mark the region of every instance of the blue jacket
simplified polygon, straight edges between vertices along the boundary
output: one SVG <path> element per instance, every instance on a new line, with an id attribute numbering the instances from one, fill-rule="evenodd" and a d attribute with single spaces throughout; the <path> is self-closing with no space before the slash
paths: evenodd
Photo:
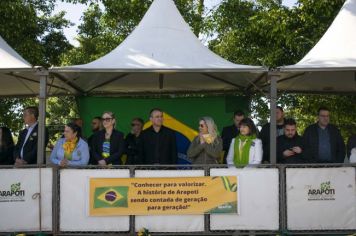
<path id="1" fill-rule="evenodd" d="M 89 158 L 89 150 L 88 145 L 84 140 L 80 138 L 75 149 L 74 150 L 72 154 L 72 160 L 69 160 L 68 163 L 69 166 L 84 166 L 88 164 Z M 59 165 L 59 164 L 64 158 L 64 152 L 63 145 L 65 142 L 65 138 L 60 138 L 57 142 L 51 154 L 50 159 L 53 164 Z"/>

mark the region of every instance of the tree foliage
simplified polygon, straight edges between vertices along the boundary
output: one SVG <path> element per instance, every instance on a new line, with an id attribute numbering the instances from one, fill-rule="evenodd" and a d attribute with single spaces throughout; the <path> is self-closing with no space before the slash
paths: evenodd
<path id="1" fill-rule="evenodd" d="M 299 0 L 295 6 L 290 8 L 284 6 L 281 0 L 222 0 L 214 9 L 207 9 L 205 0 L 175 0 L 177 7 L 196 35 L 207 39 L 209 48 L 223 57 L 233 62 L 241 64 L 263 65 L 269 67 L 273 67 L 296 63 L 313 47 L 325 32 L 337 14 L 345 0 L 332 0 L 328 1 L 310 0 Z M 82 17 L 82 22 L 78 29 L 78 47 L 72 47 L 65 38 L 63 34 L 63 29 L 71 24 L 69 20 L 64 18 L 64 12 L 52 16 L 53 7 L 57 0 L 6 0 L 1 2 L 0 15 L 0 35 L 26 59 L 31 63 L 37 65 L 68 65 L 88 63 L 108 53 L 120 44 L 136 27 L 152 2 L 151 0 L 61 0 L 72 4 L 82 3 L 88 6 Z M 301 131 L 309 124 L 315 122 L 317 108 L 322 105 L 328 106 L 332 111 L 332 121 L 342 128 L 343 135 L 347 137 L 352 132 L 356 132 L 355 113 L 356 96 L 285 94 L 279 94 L 279 102 L 285 109 L 288 116 L 296 117 Z M 49 122 L 54 124 L 64 122 L 64 116 L 76 116 L 75 99 L 70 98 L 51 98 L 48 103 L 48 112 Z M 252 110 L 255 117 L 261 124 L 267 121 L 269 115 L 268 100 L 263 94 L 253 94 Z M 16 112 L 24 100 L 3 100 L 0 109 L 4 115 L 1 121 L 12 122 L 16 123 L 19 119 Z M 8 114 L 4 111 L 14 111 Z"/>

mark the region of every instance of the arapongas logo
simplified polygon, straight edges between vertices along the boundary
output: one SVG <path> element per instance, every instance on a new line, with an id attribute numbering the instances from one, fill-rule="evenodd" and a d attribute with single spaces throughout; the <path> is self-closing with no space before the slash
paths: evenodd
<path id="1" fill-rule="evenodd" d="M 17 183 L 11 184 L 10 189 L 6 190 L 7 189 L 0 189 L 0 202 L 16 202 L 25 201 L 25 190 L 22 190 L 21 187 L 21 183 L 19 182 Z"/>
<path id="2" fill-rule="evenodd" d="M 308 200 L 312 201 L 313 200 L 335 200 L 335 190 L 336 189 L 332 188 L 331 183 L 332 182 L 329 181 L 321 183 L 319 188 L 312 188 L 312 186 L 308 186 Z"/>

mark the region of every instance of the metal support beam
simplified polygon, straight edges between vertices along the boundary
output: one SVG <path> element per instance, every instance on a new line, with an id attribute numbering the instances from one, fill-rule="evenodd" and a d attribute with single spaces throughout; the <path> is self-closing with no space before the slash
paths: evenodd
<path id="1" fill-rule="evenodd" d="M 38 128 L 37 159 L 37 163 L 38 165 L 42 165 L 45 159 L 45 121 L 46 115 L 45 117 L 46 107 L 46 96 L 47 98 L 46 89 L 47 79 L 49 74 L 47 70 L 40 67 L 36 73 L 39 76 L 40 80 L 39 102 L 39 109 Z"/>
<path id="2" fill-rule="evenodd" d="M 276 164 L 277 159 L 276 154 L 276 143 L 277 131 L 276 116 L 277 96 L 277 81 L 280 75 L 275 72 L 270 72 L 268 75 L 270 82 L 270 163 L 272 164 Z"/>

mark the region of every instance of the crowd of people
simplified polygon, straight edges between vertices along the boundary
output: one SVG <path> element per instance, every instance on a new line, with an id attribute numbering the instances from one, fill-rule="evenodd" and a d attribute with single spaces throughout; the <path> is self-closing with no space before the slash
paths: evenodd
<path id="1" fill-rule="evenodd" d="M 63 135 L 52 148 L 50 159 L 51 164 L 61 167 L 95 165 L 102 166 L 126 164 L 131 165 L 140 165 L 144 164 L 155 165 L 159 164 L 166 165 L 172 165 L 177 164 L 178 158 L 176 136 L 175 131 L 163 125 L 163 111 L 157 107 L 150 111 L 149 116 L 151 126 L 143 130 L 144 120 L 140 118 L 133 118 L 131 122 L 131 132 L 126 136 L 115 128 L 117 120 L 114 113 L 109 111 L 103 113 L 102 116 L 94 117 L 91 124 L 93 133 L 87 140 L 82 135 L 82 121 L 78 119 L 65 125 Z M 203 117 L 199 119 L 199 133 L 191 142 L 187 152 L 187 156 L 193 164 L 219 164 L 222 156 L 222 163 L 231 166 L 243 166 L 253 164 L 270 163 L 270 123 L 265 124 L 260 133 L 252 119 L 246 117 L 242 111 L 235 111 L 233 118 L 233 124 L 223 128 L 221 138 L 216 125 L 212 117 Z M 277 163 L 289 164 L 310 163 L 343 163 L 346 155 L 352 162 L 356 162 L 356 135 L 352 135 L 349 139 L 346 148 L 338 127 L 330 123 L 330 111 L 322 106 L 317 113 L 317 122 L 307 127 L 302 137 L 298 134 L 296 120 L 289 118 L 285 118 L 283 108 L 278 106 L 276 111 L 277 135 Z M 23 118 L 26 128 L 19 133 L 18 141 L 15 146 L 10 129 L 6 127 L 0 127 L 0 164 L 18 166 L 37 163 L 37 156 L 38 108 L 32 106 L 24 109 Z M 47 147 L 48 141 L 48 132 L 46 128 L 45 141 Z M 124 162 L 122 155 L 128 156 Z"/>

